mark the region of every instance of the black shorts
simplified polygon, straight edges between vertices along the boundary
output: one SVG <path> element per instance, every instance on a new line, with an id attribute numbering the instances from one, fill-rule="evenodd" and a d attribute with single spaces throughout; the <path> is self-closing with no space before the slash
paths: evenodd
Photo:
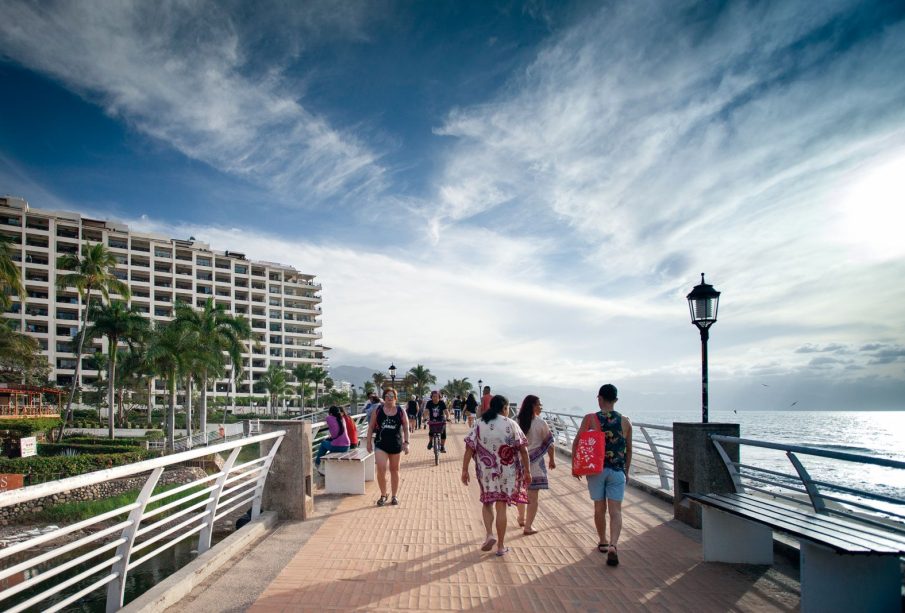
<path id="1" fill-rule="evenodd" d="M 390 455 L 396 454 L 400 454 L 402 451 L 402 445 L 396 444 L 389 444 L 381 442 L 375 442 L 375 448 L 385 452 Z"/>

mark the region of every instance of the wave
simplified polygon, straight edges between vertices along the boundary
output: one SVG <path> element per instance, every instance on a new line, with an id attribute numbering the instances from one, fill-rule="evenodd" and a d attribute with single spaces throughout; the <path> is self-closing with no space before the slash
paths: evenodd
<path id="1" fill-rule="evenodd" d="M 864 447 L 835 444 L 812 443 L 811 446 L 833 451 L 840 451 L 870 455 L 876 455 L 878 450 Z"/>

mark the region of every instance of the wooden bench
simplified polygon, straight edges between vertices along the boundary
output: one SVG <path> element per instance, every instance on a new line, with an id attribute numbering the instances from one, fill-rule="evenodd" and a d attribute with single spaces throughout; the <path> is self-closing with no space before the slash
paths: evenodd
<path id="1" fill-rule="evenodd" d="M 365 481 L 373 481 L 375 477 L 375 458 L 374 453 L 362 448 L 341 452 L 329 452 L 320 458 L 324 466 L 325 492 L 331 493 L 365 494 Z"/>
<path id="2" fill-rule="evenodd" d="M 834 515 L 817 513 L 804 507 L 781 503 L 773 499 L 745 494 L 685 494 L 702 505 L 703 548 L 705 561 L 757 564 L 773 564 L 773 529 L 798 538 L 801 546 L 800 557 L 801 608 L 802 612 L 861 611 L 902 611 L 902 572 L 899 558 L 905 553 L 905 534 Z"/>

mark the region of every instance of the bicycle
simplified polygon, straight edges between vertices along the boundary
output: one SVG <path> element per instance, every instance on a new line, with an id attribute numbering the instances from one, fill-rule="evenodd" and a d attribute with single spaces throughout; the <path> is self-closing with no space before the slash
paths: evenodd
<path id="1" fill-rule="evenodd" d="M 435 466 L 439 464 L 442 442 L 441 434 L 446 422 L 428 422 L 429 431 L 431 439 L 431 446 L 434 454 Z"/>

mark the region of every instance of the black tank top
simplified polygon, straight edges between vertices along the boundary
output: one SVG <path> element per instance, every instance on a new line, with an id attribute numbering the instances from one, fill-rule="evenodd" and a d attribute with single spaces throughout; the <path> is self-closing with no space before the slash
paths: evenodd
<path id="1" fill-rule="evenodd" d="M 384 412 L 382 403 L 377 409 L 375 432 L 375 446 L 388 454 L 397 454 L 402 452 L 402 413 L 401 408 L 397 406 L 397 410 L 395 415 L 388 415 Z"/>

